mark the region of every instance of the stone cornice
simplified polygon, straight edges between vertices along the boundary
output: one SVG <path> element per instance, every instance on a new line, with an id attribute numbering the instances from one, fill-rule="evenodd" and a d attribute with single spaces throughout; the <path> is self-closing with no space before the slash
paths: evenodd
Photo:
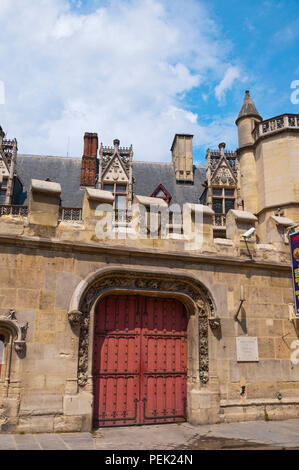
<path id="1" fill-rule="evenodd" d="M 37 237 L 13 236 L 0 235 L 0 244 L 14 246 L 24 246 L 28 248 L 61 251 L 69 253 L 95 253 L 99 254 L 103 253 L 111 255 L 121 255 L 135 258 L 139 257 L 153 259 L 167 259 L 190 262 L 196 262 L 200 264 L 224 265 L 233 267 L 266 269 L 278 271 L 291 271 L 291 264 L 287 263 L 266 261 L 254 261 L 240 257 L 218 256 L 213 253 L 201 254 L 196 254 L 188 252 L 183 253 L 174 251 L 173 252 L 167 251 L 148 249 L 149 248 L 142 249 L 134 247 L 128 247 L 112 245 L 106 245 L 86 243 L 76 243 Z"/>
<path id="2" fill-rule="evenodd" d="M 239 156 L 242 151 L 247 150 L 255 150 L 258 145 L 259 145 L 261 141 L 265 140 L 274 136 L 276 136 L 282 133 L 286 133 L 288 132 L 295 133 L 299 133 L 299 127 L 287 127 L 279 129 L 278 129 L 264 134 L 260 136 L 259 136 L 257 140 L 251 144 L 249 143 L 243 146 L 238 148 L 236 151 L 237 155 Z"/>
<path id="3" fill-rule="evenodd" d="M 279 207 L 280 208 L 291 206 L 294 207 L 299 207 L 299 202 L 292 201 L 288 201 L 288 202 L 277 203 L 277 204 L 266 206 L 259 210 L 255 215 L 259 216 L 264 212 L 268 210 L 273 210 Z"/>

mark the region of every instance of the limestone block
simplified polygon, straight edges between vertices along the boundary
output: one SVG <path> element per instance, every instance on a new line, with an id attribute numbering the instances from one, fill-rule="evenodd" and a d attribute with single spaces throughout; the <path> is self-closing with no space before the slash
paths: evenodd
<path id="1" fill-rule="evenodd" d="M 55 272 L 45 272 L 44 287 L 47 290 L 56 290 L 57 273 Z"/>
<path id="2" fill-rule="evenodd" d="M 288 343 L 285 342 L 282 337 L 280 337 L 274 339 L 275 343 L 275 355 L 276 359 L 282 359 L 289 360 L 291 359 L 291 355 L 293 351 L 294 350 L 291 350 L 288 344 Z"/>
<path id="3" fill-rule="evenodd" d="M 218 253 L 223 256 L 228 256 L 232 257 L 237 256 L 237 252 L 236 248 L 234 244 L 231 240 L 220 238 L 214 238 L 214 245 L 216 249 L 217 253 Z"/>
<path id="4" fill-rule="evenodd" d="M 291 382 L 299 382 L 299 365 L 297 364 L 293 364 L 290 360 L 290 355 L 289 358 L 279 361 L 281 363 L 282 377 L 283 381 Z M 289 352 L 290 354 L 295 350 L 290 350 Z M 295 356 L 298 357 L 298 356 L 299 355 Z"/>
<path id="5" fill-rule="evenodd" d="M 27 391 L 23 396 L 21 402 L 20 411 L 21 415 L 32 414 L 42 414 L 43 411 L 44 414 L 49 413 L 57 414 L 62 413 L 63 404 L 62 399 L 62 395 L 55 393 L 50 393 L 44 390 L 42 391 Z"/>
<path id="6" fill-rule="evenodd" d="M 271 243 L 278 247 L 278 248 L 282 248 L 286 247 L 288 250 L 288 240 L 287 233 L 286 229 L 294 224 L 294 221 L 288 218 L 284 217 L 280 217 L 271 215 L 271 216 L 267 218 L 266 223 L 266 228 L 267 226 L 266 232 L 267 234 L 266 243 Z"/>
<path id="7" fill-rule="evenodd" d="M 213 286 L 213 294 L 216 305 L 217 313 L 221 318 L 226 317 L 228 317 L 228 290 L 227 285 L 223 284 L 216 284 L 216 282 Z"/>
<path id="8" fill-rule="evenodd" d="M 34 337 L 34 342 L 40 344 L 50 344 L 54 343 L 55 337 L 55 333 L 46 331 L 36 331 Z"/>
<path id="9" fill-rule="evenodd" d="M 24 229 L 25 221 L 22 217 L 10 216 L 1 216 L 0 221 L 0 234 L 18 235 L 22 235 L 24 233 Z"/>
<path id="10" fill-rule="evenodd" d="M 69 395 L 65 395 L 63 401 L 63 411 L 66 416 L 78 415 L 91 414 L 92 409 L 93 397 L 91 393 L 86 392 L 82 392 L 73 396 Z"/>
<path id="11" fill-rule="evenodd" d="M 215 423 L 219 422 L 219 414 L 220 396 L 218 392 L 212 392 L 208 390 L 191 390 L 189 397 L 189 406 L 188 404 L 189 411 L 188 416 L 190 424 L 202 424 Z"/>
<path id="12" fill-rule="evenodd" d="M 5 415 L 10 417 L 16 417 L 18 416 L 19 408 L 19 399 L 13 398 L 7 398 L 2 402 L 1 406 L 5 411 Z"/>
<path id="13" fill-rule="evenodd" d="M 163 200 L 158 198 L 136 195 L 134 198 L 132 208 L 132 230 L 136 238 L 166 238 L 166 227 L 169 222 L 168 209 L 167 203 Z"/>
<path id="14" fill-rule="evenodd" d="M 183 223 L 185 239 L 189 242 L 185 248 L 190 250 L 195 249 L 205 249 L 213 247 L 213 221 L 214 211 L 210 207 L 200 204 L 185 203 L 183 209 Z"/>
<path id="15" fill-rule="evenodd" d="M 271 359 L 275 358 L 275 346 L 274 339 L 272 338 L 259 338 L 258 343 L 259 351 L 259 355 L 260 359 Z"/>
<path id="16" fill-rule="evenodd" d="M 56 302 L 56 306 L 55 306 L 57 310 L 67 309 L 71 298 L 74 291 L 76 287 L 79 283 L 81 279 L 74 273 L 70 273 L 62 272 L 57 275 L 57 279 Z"/>
<path id="17" fill-rule="evenodd" d="M 39 269 L 38 268 L 38 263 L 37 261 L 37 266 L 33 269 L 28 269 L 20 270 L 18 269 L 16 273 L 15 283 L 15 287 L 19 288 L 32 289 L 42 288 L 44 283 L 44 279 L 45 273 Z"/>
<path id="18" fill-rule="evenodd" d="M 67 395 L 77 395 L 78 391 L 78 381 L 77 377 L 75 378 L 70 378 L 66 380 L 65 393 Z M 77 370 L 76 371 L 77 373 Z"/>
<path id="19" fill-rule="evenodd" d="M 251 228 L 256 226 L 257 221 L 257 217 L 251 213 L 246 211 L 236 210 L 230 209 L 226 217 L 226 229 L 227 237 L 236 243 L 236 245 L 245 245 L 242 235 Z M 255 232 L 250 238 L 246 239 L 247 243 L 251 244 L 256 242 L 256 237 Z"/>
<path id="20" fill-rule="evenodd" d="M 39 309 L 42 310 L 50 310 L 54 308 L 55 299 L 56 295 L 56 292 L 54 291 L 41 290 L 40 292 L 39 305 Z"/>
<path id="21" fill-rule="evenodd" d="M 58 416 L 54 418 L 54 432 L 78 432 L 82 431 L 82 416 Z"/>
<path id="22" fill-rule="evenodd" d="M 281 361 L 272 359 L 266 360 L 261 359 L 259 362 L 253 363 L 247 363 L 246 372 L 247 375 L 245 377 L 248 381 L 255 382 L 264 382 L 266 381 L 270 382 L 274 380 L 278 381 L 282 379 Z"/>
<path id="23" fill-rule="evenodd" d="M 16 304 L 16 290 L 14 289 L 9 289 L 1 288 L 0 291 L 0 304 L 1 308 L 10 308 Z"/>
<path id="24" fill-rule="evenodd" d="M 29 210 L 28 214 L 29 218 L 29 224 L 53 227 L 57 227 L 58 223 L 59 209 L 61 190 L 61 186 L 57 183 L 37 180 L 33 179 L 31 182 L 29 198 Z"/>
<path id="25" fill-rule="evenodd" d="M 17 289 L 17 302 L 16 307 L 19 308 L 38 308 L 39 302 L 39 290 L 35 289 Z"/>
<path id="26" fill-rule="evenodd" d="M 87 188 L 84 194 L 82 212 L 82 219 L 86 230 L 90 231 L 94 234 L 96 234 L 98 239 L 102 239 L 101 230 L 96 231 L 96 226 L 98 223 L 101 225 L 104 232 L 112 228 L 112 214 L 114 198 L 113 194 L 111 192 L 92 188 Z"/>

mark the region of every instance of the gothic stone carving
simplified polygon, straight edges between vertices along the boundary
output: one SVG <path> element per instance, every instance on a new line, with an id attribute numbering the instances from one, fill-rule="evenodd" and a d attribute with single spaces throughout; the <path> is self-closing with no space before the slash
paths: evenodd
<path id="1" fill-rule="evenodd" d="M 20 325 L 16 317 L 16 313 L 14 309 L 10 309 L 6 316 L 0 316 L 0 324 L 5 328 L 12 333 L 13 337 L 13 342 L 15 350 L 18 354 L 23 356 L 25 354 L 26 346 L 26 339 L 28 327 L 28 321 L 25 325 Z"/>
<path id="2" fill-rule="evenodd" d="M 190 282 L 190 280 L 176 279 L 167 278 L 162 276 L 158 278 L 151 275 L 135 273 L 126 274 L 122 273 L 117 274 L 115 273 L 106 276 L 95 282 L 89 286 L 81 300 L 80 308 L 80 312 L 69 312 L 69 321 L 74 325 L 80 324 L 79 350 L 78 369 L 78 383 L 80 387 L 84 387 L 87 383 L 89 336 L 90 311 L 97 299 L 103 292 L 113 288 L 124 288 L 135 291 L 154 290 L 166 292 L 172 292 L 184 294 L 190 297 L 194 302 L 197 308 L 199 327 L 199 361 L 200 379 L 203 384 L 207 383 L 209 379 L 208 337 L 208 317 L 215 317 L 214 305 L 212 300 L 204 286 Z"/>
<path id="3" fill-rule="evenodd" d="M 209 322 L 211 329 L 216 329 L 220 328 L 221 323 L 220 318 L 216 317 L 218 318 L 209 318 Z"/>
<path id="4" fill-rule="evenodd" d="M 74 310 L 70 312 L 68 312 L 68 319 L 70 323 L 73 327 L 80 326 L 81 322 L 82 313 L 80 311 Z"/>
<path id="5" fill-rule="evenodd" d="M 234 180 L 230 171 L 227 166 L 223 163 L 222 163 L 219 168 L 215 176 L 214 174 L 212 180 L 214 184 L 220 185 L 224 185 L 228 184 L 231 185 L 235 185 L 236 182 Z"/>

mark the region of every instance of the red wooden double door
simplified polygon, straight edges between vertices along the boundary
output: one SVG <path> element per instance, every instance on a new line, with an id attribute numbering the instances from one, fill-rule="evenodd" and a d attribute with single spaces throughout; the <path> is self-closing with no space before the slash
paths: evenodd
<path id="1" fill-rule="evenodd" d="M 94 388 L 94 426 L 111 426 L 173 422 L 184 421 L 186 417 L 187 339 L 186 331 L 187 321 L 185 307 L 175 299 L 128 295 L 111 295 L 102 299 L 98 304 L 95 321 L 93 368 Z"/>

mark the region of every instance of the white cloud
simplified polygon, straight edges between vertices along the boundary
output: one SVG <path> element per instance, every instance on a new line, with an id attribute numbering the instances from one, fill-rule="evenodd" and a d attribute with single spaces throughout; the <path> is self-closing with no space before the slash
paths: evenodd
<path id="1" fill-rule="evenodd" d="M 226 71 L 223 78 L 219 84 L 215 87 L 215 94 L 216 98 L 220 101 L 224 99 L 226 92 L 231 89 L 235 81 L 235 80 L 239 79 L 241 75 L 240 70 L 237 66 L 230 66 Z"/>
<path id="2" fill-rule="evenodd" d="M 5 103 L 5 86 L 3 81 L 0 81 L 0 105 L 4 105 Z"/>
<path id="3" fill-rule="evenodd" d="M 30 0 L 30 7 L 25 0 L 1 0 L 0 21 L 0 59 L 2 64 L 0 75 L 6 86 L 6 99 L 5 112 L 0 108 L 0 124 L 12 137 L 17 136 L 20 152 L 65 155 L 70 138 L 70 154 L 77 156 L 82 155 L 83 135 L 85 131 L 99 132 L 100 141 L 109 146 L 114 138 L 119 137 L 123 145 L 133 144 L 136 159 L 166 160 L 170 157 L 169 149 L 175 132 L 190 132 L 201 137 L 201 141 L 210 140 L 214 125 L 200 126 L 200 109 L 192 113 L 185 105 L 184 97 L 193 89 L 211 81 L 220 81 L 222 71 L 227 69 L 226 44 L 219 38 L 217 25 L 210 19 L 206 10 L 198 0 L 183 2 L 179 0 L 110 0 L 90 14 L 80 14 L 76 8 L 72 9 L 70 0 Z M 238 68 L 229 67 L 217 89 L 219 100 L 238 77 Z"/>

